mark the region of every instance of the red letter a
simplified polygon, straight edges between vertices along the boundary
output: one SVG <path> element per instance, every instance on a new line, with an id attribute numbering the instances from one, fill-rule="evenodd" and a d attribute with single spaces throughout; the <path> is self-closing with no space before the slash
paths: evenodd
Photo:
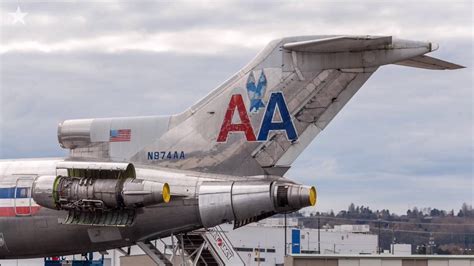
<path id="1" fill-rule="evenodd" d="M 247 141 L 255 141 L 256 139 L 253 129 L 251 126 L 249 118 L 241 95 L 239 94 L 234 94 L 232 96 L 226 112 L 222 126 L 218 137 L 216 142 L 226 142 L 229 132 L 244 132 L 246 137 Z M 234 114 L 236 108 L 237 108 L 241 123 L 237 124 L 232 124 L 232 118 Z"/>

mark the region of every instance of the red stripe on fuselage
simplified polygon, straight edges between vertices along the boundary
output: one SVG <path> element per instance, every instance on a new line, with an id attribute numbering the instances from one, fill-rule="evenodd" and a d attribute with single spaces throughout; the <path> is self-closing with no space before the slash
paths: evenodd
<path id="1" fill-rule="evenodd" d="M 13 217 L 19 215 L 27 215 L 29 214 L 34 215 L 39 211 L 41 207 L 39 206 L 32 206 L 30 212 L 30 207 L 0 207 L 0 217 Z M 15 210 L 16 208 L 16 212 Z"/>

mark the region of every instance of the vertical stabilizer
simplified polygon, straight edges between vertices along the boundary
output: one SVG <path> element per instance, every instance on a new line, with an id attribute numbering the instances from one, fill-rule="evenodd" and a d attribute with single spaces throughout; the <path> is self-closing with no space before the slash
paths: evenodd
<path id="1" fill-rule="evenodd" d="M 237 175 L 284 174 L 299 155 L 309 144 L 330 122 L 372 74 L 382 65 L 396 64 L 433 69 L 454 69 L 460 66 L 424 55 L 437 49 L 437 44 L 395 39 L 390 36 L 305 36 L 279 39 L 271 42 L 246 66 L 201 100 L 182 113 L 168 117 L 123 118 L 82 120 L 78 122 L 66 121 L 60 129 L 60 142 L 73 150 L 72 157 L 89 158 L 98 157 L 105 160 L 128 161 L 170 168 Z"/>

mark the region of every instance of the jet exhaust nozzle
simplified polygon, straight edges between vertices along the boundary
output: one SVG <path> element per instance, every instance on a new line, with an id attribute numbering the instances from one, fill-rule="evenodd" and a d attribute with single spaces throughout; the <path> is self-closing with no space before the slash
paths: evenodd
<path id="1" fill-rule="evenodd" d="M 316 190 L 314 186 L 308 187 L 310 186 L 297 185 L 289 184 L 287 185 L 277 185 L 276 191 L 276 195 L 277 209 L 281 212 L 287 210 L 291 211 L 291 210 L 303 208 L 304 207 L 315 206 L 317 199 L 317 194 Z"/>

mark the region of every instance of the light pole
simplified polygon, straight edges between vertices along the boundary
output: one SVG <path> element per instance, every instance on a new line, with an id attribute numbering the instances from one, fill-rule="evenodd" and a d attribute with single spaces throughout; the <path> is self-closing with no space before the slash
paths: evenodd
<path id="1" fill-rule="evenodd" d="M 378 235 L 377 239 L 378 237 L 377 241 L 378 239 L 377 248 L 377 254 L 381 254 L 381 241 L 380 237 L 382 236 L 380 236 L 381 232 L 381 220 L 379 217 L 378 222 Z"/>
<path id="2" fill-rule="evenodd" d="M 285 241 L 284 246 L 284 254 L 286 258 L 287 255 L 287 215 L 285 211 L 284 216 L 284 243 Z"/>
<path id="3" fill-rule="evenodd" d="M 307 236 L 307 238 L 308 242 L 307 240 L 308 244 L 307 247 L 308 253 L 310 250 L 310 235 L 309 231 L 306 232 Z"/>
<path id="4" fill-rule="evenodd" d="M 320 217 L 318 217 L 318 254 L 321 254 L 320 249 Z"/>

